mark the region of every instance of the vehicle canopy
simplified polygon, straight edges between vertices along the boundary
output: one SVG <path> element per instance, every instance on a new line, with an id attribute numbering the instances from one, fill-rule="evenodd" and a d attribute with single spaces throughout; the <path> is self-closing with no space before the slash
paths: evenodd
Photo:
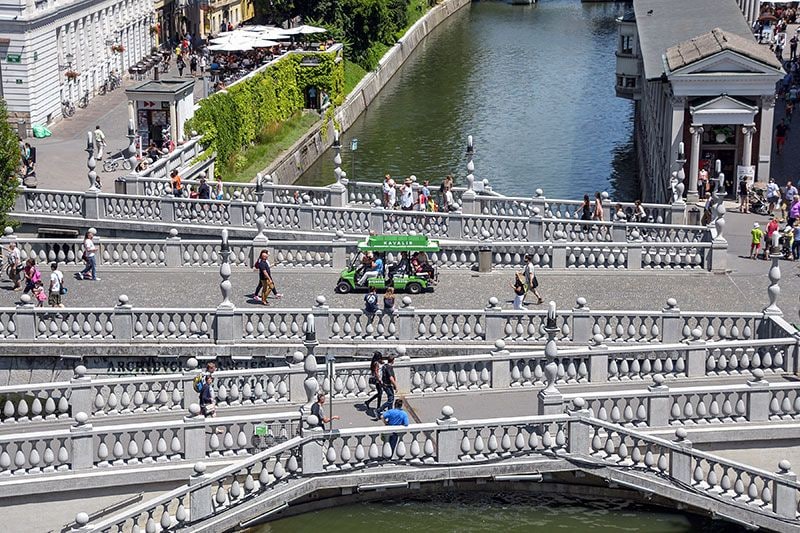
<path id="1" fill-rule="evenodd" d="M 359 251 L 392 252 L 437 252 L 440 250 L 438 241 L 430 240 L 424 235 L 373 235 L 368 237 L 357 245 Z"/>

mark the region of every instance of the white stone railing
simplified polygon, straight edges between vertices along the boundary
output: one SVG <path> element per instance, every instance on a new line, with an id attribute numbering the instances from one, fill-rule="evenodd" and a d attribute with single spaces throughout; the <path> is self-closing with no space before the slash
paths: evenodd
<path id="1" fill-rule="evenodd" d="M 580 410 L 560 415 L 458 421 L 447 406 L 437 423 L 414 424 L 406 427 L 356 428 L 327 433 L 317 430 L 305 430 L 302 435 L 208 475 L 203 464 L 198 464 L 188 484 L 112 516 L 90 523 L 87 515 L 78 516 L 79 531 L 113 532 L 133 529 L 206 530 L 212 527 L 221 530 L 259 517 L 267 509 L 274 509 L 322 489 L 350 488 L 389 479 L 407 484 L 429 478 L 434 469 L 438 480 L 456 475 L 493 479 L 500 474 L 508 475 L 547 472 L 551 468 L 562 471 L 583 471 L 627 486 L 664 495 L 669 490 L 676 500 L 702 505 L 712 499 L 721 513 L 742 523 L 754 523 L 772 529 L 783 521 L 782 532 L 798 526 L 797 508 L 800 486 L 787 461 L 782 461 L 776 474 L 694 449 L 682 428 L 676 431 L 677 441 L 670 441 L 590 417 L 588 412 Z M 356 471 L 359 475 L 336 475 Z M 529 465 L 525 459 L 539 461 Z"/>

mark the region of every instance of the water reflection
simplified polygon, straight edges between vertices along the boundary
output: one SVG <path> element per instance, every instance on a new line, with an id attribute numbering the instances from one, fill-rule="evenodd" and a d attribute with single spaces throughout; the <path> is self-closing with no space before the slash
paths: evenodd
<path id="1" fill-rule="evenodd" d="M 344 136 L 344 169 L 358 180 L 378 180 L 386 172 L 401 176 L 412 175 L 438 183 L 449 172 L 462 182 L 466 173 L 464 154 L 466 135 L 473 134 L 476 145 L 476 177 L 489 179 L 495 189 L 507 194 L 530 196 L 538 186 L 549 196 L 577 198 L 590 191 L 609 190 L 615 198 L 634 199 L 635 166 L 614 163 L 632 158 L 632 103 L 614 96 L 616 18 L 626 10 L 623 3 L 582 4 L 577 0 L 550 0 L 530 6 L 514 6 L 498 2 L 477 2 L 453 16 L 426 39 L 362 117 Z M 327 154 L 302 177 L 301 183 L 325 184 L 333 181 L 332 155 Z M 349 151 L 349 140 L 355 136 L 360 140 L 355 158 Z"/>

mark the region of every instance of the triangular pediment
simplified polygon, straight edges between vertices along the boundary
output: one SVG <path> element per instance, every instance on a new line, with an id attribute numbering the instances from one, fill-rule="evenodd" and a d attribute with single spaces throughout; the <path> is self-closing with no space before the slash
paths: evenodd
<path id="1" fill-rule="evenodd" d="M 753 106 L 724 94 L 699 104 L 690 106 L 691 113 L 696 113 L 702 111 L 712 112 L 717 111 L 723 111 L 734 112 L 738 111 L 754 113 L 758 111 L 758 106 Z"/>
<path id="2" fill-rule="evenodd" d="M 704 58 L 671 72 L 669 77 L 678 76 L 719 74 L 744 74 L 775 75 L 780 73 L 780 70 L 775 67 L 742 55 L 730 50 L 724 50 L 705 58 Z"/>

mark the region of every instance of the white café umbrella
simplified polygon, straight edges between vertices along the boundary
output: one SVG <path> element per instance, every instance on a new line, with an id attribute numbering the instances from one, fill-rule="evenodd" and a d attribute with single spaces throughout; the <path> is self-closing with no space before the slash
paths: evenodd
<path id="1" fill-rule="evenodd" d="M 327 33 L 328 30 L 324 28 L 314 26 L 306 25 L 302 25 L 282 31 L 289 35 L 301 35 L 310 34 Z"/>
<path id="2" fill-rule="evenodd" d="M 287 30 L 276 28 L 270 28 L 262 31 L 256 34 L 259 39 L 274 40 L 285 40 L 290 38 L 290 34 L 287 34 Z"/>
<path id="3" fill-rule="evenodd" d="M 250 44 L 254 48 L 269 48 L 280 44 L 279 42 L 266 39 L 253 39 Z"/>
<path id="4" fill-rule="evenodd" d="M 214 51 L 227 51 L 231 52 L 238 51 L 248 51 L 253 50 L 252 41 L 247 42 L 243 41 L 233 42 L 226 43 L 214 44 L 208 47 L 209 50 Z"/>

